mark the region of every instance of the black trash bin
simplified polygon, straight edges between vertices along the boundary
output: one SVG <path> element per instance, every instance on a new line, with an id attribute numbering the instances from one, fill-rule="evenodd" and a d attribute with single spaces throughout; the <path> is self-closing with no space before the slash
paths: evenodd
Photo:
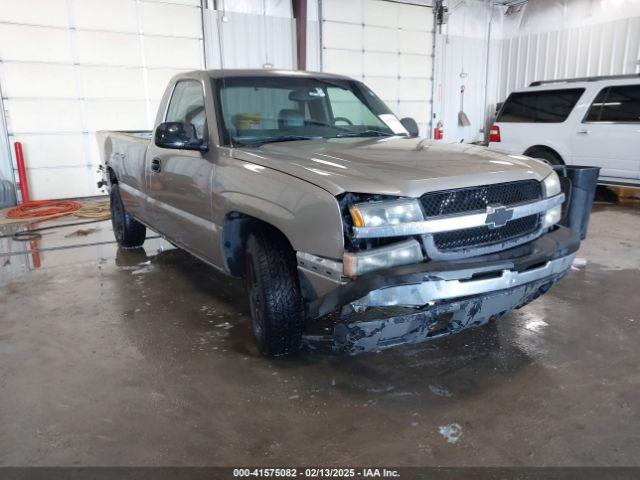
<path id="1" fill-rule="evenodd" d="M 554 168 L 560 177 L 562 190 L 566 197 L 563 206 L 562 218 L 560 224 L 579 232 L 581 239 L 584 240 L 586 236 L 589 220 L 595 195 L 600 167 L 570 165 L 554 166 Z"/>
<path id="2" fill-rule="evenodd" d="M 0 174 L 0 209 L 3 208 L 16 205 L 16 196 L 15 189 L 13 183 L 8 180 L 1 178 Z"/>

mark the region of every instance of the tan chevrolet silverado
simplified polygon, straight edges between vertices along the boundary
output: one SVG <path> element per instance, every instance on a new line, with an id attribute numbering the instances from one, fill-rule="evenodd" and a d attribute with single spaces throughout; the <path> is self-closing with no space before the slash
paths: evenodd
<path id="1" fill-rule="evenodd" d="M 183 73 L 172 79 L 161 102 L 153 132 L 99 132 L 105 175 L 102 184 L 109 186 L 114 234 L 121 248 L 141 247 L 148 227 L 215 268 L 246 281 L 254 333 L 262 353 L 269 356 L 291 354 L 306 346 L 353 354 L 441 337 L 474 326 L 482 325 L 532 301 L 568 273 L 581 239 L 575 231 L 559 225 L 564 197 L 559 176 L 546 164 L 528 157 L 498 154 L 479 146 L 446 143 L 417 138 L 417 124 L 410 118 L 399 120 L 365 84 L 346 77 L 317 73 L 265 70 L 214 70 Z"/>

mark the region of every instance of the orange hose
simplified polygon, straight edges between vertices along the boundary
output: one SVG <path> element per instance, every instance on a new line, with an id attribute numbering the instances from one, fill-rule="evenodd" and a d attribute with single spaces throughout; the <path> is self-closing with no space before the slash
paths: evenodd
<path id="1" fill-rule="evenodd" d="M 49 217 L 54 216 L 57 218 L 71 214 L 80 209 L 82 205 L 78 202 L 67 200 L 53 201 L 46 200 L 42 201 L 34 201 L 22 204 L 9 210 L 7 214 L 7 218 L 16 219 L 26 219 L 40 217 Z"/>

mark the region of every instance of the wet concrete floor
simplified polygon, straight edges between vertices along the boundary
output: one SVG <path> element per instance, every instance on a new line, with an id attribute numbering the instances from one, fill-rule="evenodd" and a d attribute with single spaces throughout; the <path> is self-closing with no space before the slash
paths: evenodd
<path id="1" fill-rule="evenodd" d="M 430 343 L 355 357 L 341 357 L 304 352 L 299 358 L 271 360 L 259 356 L 253 343 L 243 287 L 159 239 L 147 240 L 143 251 L 117 251 L 108 222 L 57 229 L 36 242 L 0 241 L 0 465 L 373 465 L 640 465 L 640 293 L 640 210 L 621 206 L 598 206 L 580 255 L 588 264 L 573 271 L 548 294 L 496 323 Z M 37 249 L 44 251 L 6 255 Z M 96 229 L 78 234 L 77 229 Z"/>

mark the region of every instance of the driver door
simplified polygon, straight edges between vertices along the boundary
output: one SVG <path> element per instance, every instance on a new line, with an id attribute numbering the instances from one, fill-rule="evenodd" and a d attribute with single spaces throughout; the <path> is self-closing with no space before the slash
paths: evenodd
<path id="1" fill-rule="evenodd" d="M 193 253 L 209 259 L 213 256 L 215 225 L 212 221 L 212 198 L 211 189 L 214 164 L 204 153 L 198 151 L 161 148 L 152 142 L 147 153 L 146 167 L 149 172 L 149 190 L 152 206 L 152 214 L 155 227 L 172 241 Z M 180 122 L 194 125 L 198 139 L 208 141 L 206 110 L 202 85 L 199 81 L 188 79 L 178 81 L 173 90 L 163 122 Z"/>

